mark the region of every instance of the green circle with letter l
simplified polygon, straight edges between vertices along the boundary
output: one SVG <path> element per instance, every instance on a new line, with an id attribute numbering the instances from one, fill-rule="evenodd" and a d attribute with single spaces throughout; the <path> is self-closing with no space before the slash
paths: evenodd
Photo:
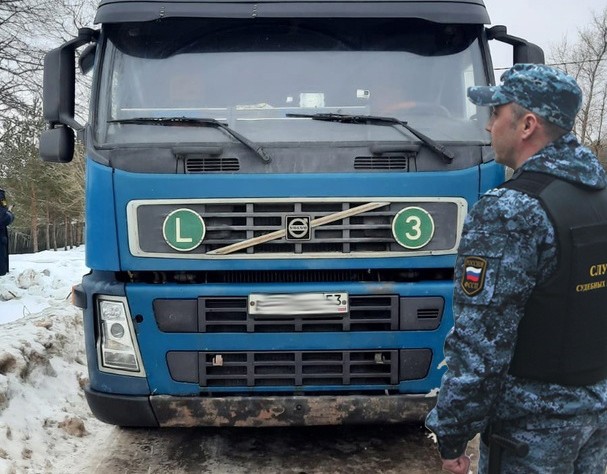
<path id="1" fill-rule="evenodd" d="M 163 225 L 163 236 L 168 245 L 174 249 L 183 252 L 190 251 L 199 246 L 205 237 L 206 229 L 204 221 L 200 215 L 191 209 L 182 208 L 171 212 L 165 219 Z"/>
<path id="2" fill-rule="evenodd" d="M 403 247 L 409 249 L 419 249 L 427 245 L 433 237 L 435 229 L 434 221 L 431 215 L 423 208 L 411 206 L 403 209 L 397 213 L 392 222 L 392 230 L 395 240 Z"/>

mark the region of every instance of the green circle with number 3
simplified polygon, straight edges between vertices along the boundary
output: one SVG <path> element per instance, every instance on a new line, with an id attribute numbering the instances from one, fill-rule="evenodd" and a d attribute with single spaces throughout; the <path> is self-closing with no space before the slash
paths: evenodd
<path id="1" fill-rule="evenodd" d="M 392 222 L 392 229 L 393 235 L 397 242 L 403 247 L 409 249 L 419 249 L 427 245 L 431 240 L 434 234 L 435 226 L 432 216 L 423 208 L 411 206 L 403 209 L 397 213 Z"/>

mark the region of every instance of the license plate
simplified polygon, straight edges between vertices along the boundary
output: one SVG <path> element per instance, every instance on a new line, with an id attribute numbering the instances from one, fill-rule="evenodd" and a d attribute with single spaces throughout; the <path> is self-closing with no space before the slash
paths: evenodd
<path id="1" fill-rule="evenodd" d="M 332 314 L 345 314 L 349 312 L 348 293 L 299 293 L 297 294 L 250 294 L 248 300 L 248 314 L 256 316 L 295 315 Z"/>

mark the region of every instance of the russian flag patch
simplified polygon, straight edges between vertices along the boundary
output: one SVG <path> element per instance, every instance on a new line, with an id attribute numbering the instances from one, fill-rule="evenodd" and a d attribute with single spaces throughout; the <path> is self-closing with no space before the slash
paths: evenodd
<path id="1" fill-rule="evenodd" d="M 465 294 L 469 296 L 473 296 L 479 293 L 483 289 L 484 285 L 485 275 L 487 267 L 487 261 L 480 257 L 466 257 L 463 264 L 464 268 L 461 283 L 461 287 Z"/>

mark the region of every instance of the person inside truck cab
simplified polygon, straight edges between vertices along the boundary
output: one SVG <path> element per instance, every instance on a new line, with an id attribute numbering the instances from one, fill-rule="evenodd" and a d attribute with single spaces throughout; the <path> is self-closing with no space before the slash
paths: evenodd
<path id="1" fill-rule="evenodd" d="M 383 116 L 393 116 L 406 119 L 409 115 L 426 115 L 449 116 L 449 111 L 434 98 L 431 100 L 424 100 L 422 95 L 418 92 L 409 89 L 400 84 L 384 84 L 376 87 L 369 92 L 370 96 L 370 102 L 371 114 Z"/>

